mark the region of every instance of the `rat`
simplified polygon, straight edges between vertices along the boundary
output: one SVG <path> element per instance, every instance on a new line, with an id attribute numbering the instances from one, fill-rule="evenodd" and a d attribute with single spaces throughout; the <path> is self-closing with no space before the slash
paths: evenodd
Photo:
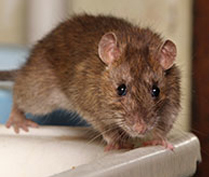
<path id="1" fill-rule="evenodd" d="M 105 148 L 106 151 L 133 146 L 125 141 L 129 138 L 144 138 L 151 135 L 152 139 L 144 143 L 146 145 L 161 145 L 172 150 L 174 148 L 167 140 L 166 136 L 173 126 L 174 123 L 177 118 L 180 107 L 180 72 L 175 63 L 177 52 L 176 45 L 169 39 L 165 40 L 158 34 L 147 28 L 142 28 L 127 21 L 127 20 L 113 16 L 80 14 L 72 17 L 61 23 L 34 45 L 26 62 L 17 70 L 0 72 L 0 80 L 14 80 L 13 95 L 13 104 L 10 116 L 6 124 L 7 129 L 12 126 L 17 134 L 22 129 L 27 132 L 29 127 L 38 127 L 38 124 L 26 118 L 24 113 L 31 113 L 35 115 L 45 115 L 57 109 L 63 109 L 76 112 L 88 122 L 96 130 L 100 133 L 107 144 Z"/>

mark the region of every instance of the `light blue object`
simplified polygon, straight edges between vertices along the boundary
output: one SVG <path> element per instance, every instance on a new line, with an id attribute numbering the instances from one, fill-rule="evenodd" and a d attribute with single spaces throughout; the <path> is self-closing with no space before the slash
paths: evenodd
<path id="1" fill-rule="evenodd" d="M 12 95 L 10 91 L 8 90 L 0 90 L 0 122 L 1 124 L 5 124 L 9 116 L 11 110 L 12 100 Z"/>
<path id="2" fill-rule="evenodd" d="M 17 68 L 21 66 L 25 61 L 28 55 L 28 48 L 24 47 L 8 46 L 0 46 L 0 70 L 8 70 Z M 8 118 L 11 110 L 12 100 L 12 94 L 10 90 L 2 89 L 1 90 L 1 85 L 4 85 L 4 82 L 0 82 L 0 123 L 4 124 Z"/>
<path id="3" fill-rule="evenodd" d="M 0 46 L 0 70 L 8 70 L 20 67 L 26 60 L 28 56 L 29 50 L 28 52 L 28 48 L 24 47 L 6 47 Z"/>

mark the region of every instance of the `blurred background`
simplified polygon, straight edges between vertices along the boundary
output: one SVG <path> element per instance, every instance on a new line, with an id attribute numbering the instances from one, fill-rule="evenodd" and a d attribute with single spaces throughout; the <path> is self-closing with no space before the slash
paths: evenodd
<path id="1" fill-rule="evenodd" d="M 209 48 L 206 41 L 209 41 L 209 22 L 208 18 L 209 14 L 209 2 L 202 0 L 151 0 L 104 0 L 106 1 L 98 0 L 0 0 L 0 69 L 9 69 L 19 67 L 26 59 L 30 48 L 40 39 L 59 23 L 65 19 L 76 13 L 107 14 L 111 14 L 119 17 L 123 17 L 134 23 L 145 27 L 149 27 L 155 31 L 160 33 L 165 39 L 169 38 L 176 43 L 178 51 L 177 63 L 181 70 L 182 74 L 182 108 L 176 125 L 176 129 L 182 131 L 192 131 L 200 137 L 203 153 L 205 163 L 209 165 L 209 149 L 209 115 L 206 107 L 209 101 L 209 90 L 208 86 L 201 86 L 200 84 L 208 85 L 209 81 L 208 72 L 208 57 Z M 5 114 L 6 108 L 2 109 L 5 104 L 5 97 L 8 101 L 9 107 L 12 99 L 11 94 L 4 89 L 0 94 L 0 110 L 1 116 Z M 202 165 L 198 174 L 200 176 L 209 176 L 209 170 Z"/>

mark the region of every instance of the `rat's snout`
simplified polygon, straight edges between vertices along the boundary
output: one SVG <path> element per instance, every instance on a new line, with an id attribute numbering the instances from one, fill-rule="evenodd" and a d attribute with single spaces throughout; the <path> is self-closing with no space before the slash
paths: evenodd
<path id="1" fill-rule="evenodd" d="M 134 118 L 134 122 L 132 128 L 132 130 L 138 134 L 143 135 L 146 133 L 148 128 L 146 123 L 142 118 L 137 115 L 135 115 Z"/>
<path id="2" fill-rule="evenodd" d="M 140 122 L 136 122 L 133 126 L 133 131 L 137 132 L 136 133 L 144 135 L 147 131 L 147 127 L 146 123 L 142 122 L 144 123 Z"/>
<path id="3" fill-rule="evenodd" d="M 150 131 L 150 127 L 148 123 L 137 113 L 137 114 L 130 116 L 128 118 L 126 121 L 126 122 L 121 128 L 125 130 L 131 137 L 143 137 Z"/>

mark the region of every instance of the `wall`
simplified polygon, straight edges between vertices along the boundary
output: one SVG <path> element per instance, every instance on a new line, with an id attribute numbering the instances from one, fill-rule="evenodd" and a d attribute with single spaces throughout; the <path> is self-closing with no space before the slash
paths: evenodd
<path id="1" fill-rule="evenodd" d="M 190 120 L 191 84 L 190 80 L 191 70 L 191 20 L 192 0 L 150 0 L 145 1 L 143 0 L 104 0 L 65 0 L 68 2 L 68 6 L 65 5 L 69 14 L 82 12 L 86 12 L 94 14 L 102 13 L 105 14 L 111 14 L 129 19 L 131 21 L 142 26 L 148 26 L 160 33 L 166 38 L 170 38 L 176 43 L 178 50 L 178 54 L 177 63 L 180 67 L 182 71 L 182 110 L 177 123 L 177 128 L 179 129 L 188 130 L 190 126 Z M 13 44 L 31 44 L 44 33 L 54 25 L 50 25 L 38 34 L 37 30 L 34 34 L 31 29 L 35 28 L 38 24 L 38 21 L 40 25 L 45 23 L 39 14 L 44 13 L 44 9 L 54 5 L 48 4 L 42 5 L 43 9 L 38 11 L 36 21 L 31 21 L 27 19 L 28 15 L 31 11 L 27 11 L 29 7 L 26 5 L 26 0 L 0 0 L 0 43 Z M 51 14 L 51 19 L 57 18 L 57 21 L 61 21 L 57 17 L 58 11 L 54 10 L 55 11 L 49 11 Z M 30 29 L 28 25 L 30 22 L 31 26 L 36 25 Z M 60 9 L 64 9 L 62 5 Z M 26 33 L 26 29 L 28 29 L 27 35 Z M 28 34 L 30 34 L 28 38 Z"/>
<path id="2" fill-rule="evenodd" d="M 25 8 L 26 8 L 25 4 L 26 4 L 25 0 L 0 0 L 0 44 L 25 44 L 26 42 L 26 35 L 25 37 L 26 31 L 26 27 L 25 29 L 26 23 L 26 18 L 25 20 L 26 14 L 25 15 L 26 10 Z"/>

